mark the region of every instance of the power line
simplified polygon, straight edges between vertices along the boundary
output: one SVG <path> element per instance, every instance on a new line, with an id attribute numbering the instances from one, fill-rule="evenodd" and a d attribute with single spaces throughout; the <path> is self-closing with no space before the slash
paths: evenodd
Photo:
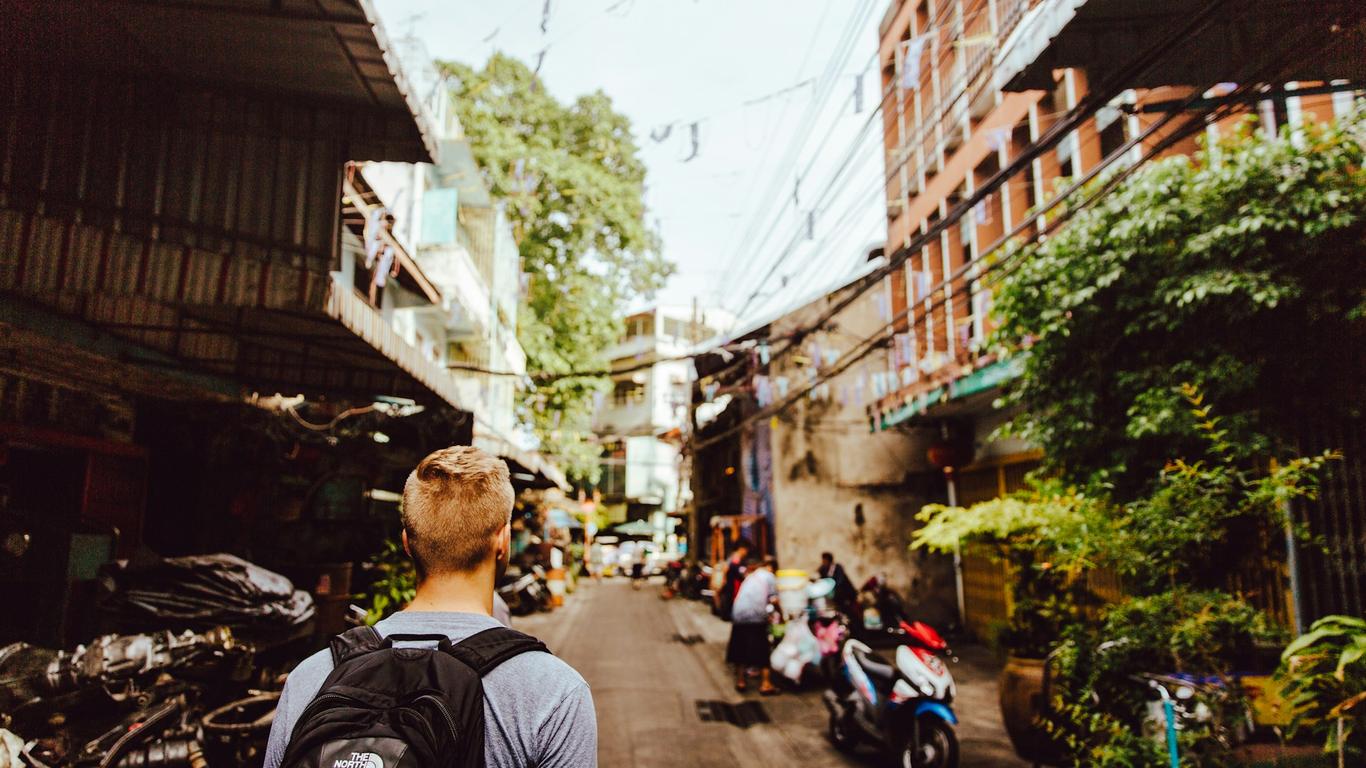
<path id="1" fill-rule="evenodd" d="M 1085 99 L 1066 113 L 1063 119 L 1055 123 L 1039 138 L 1006 167 L 999 170 L 966 200 L 959 203 L 943 217 L 932 224 L 916 238 L 888 257 L 888 263 L 863 278 L 858 286 L 794 336 L 798 342 L 804 334 L 824 326 L 832 318 L 902 265 L 910 256 L 955 223 L 979 202 L 995 192 L 1009 178 L 1019 173 L 1038 156 L 1054 147 L 1100 106 L 1108 102 L 1124 83 L 1152 66 L 1169 45 L 1167 41 L 1159 41 L 1144 52 L 1134 57 L 1129 65 L 1113 75 L 1109 84 L 1087 94 Z M 1204 10 L 1193 15 L 1186 25 L 1170 36 L 1169 41 L 1188 37 L 1212 22 L 1214 12 L 1229 0 L 1211 0 Z M 790 341 L 787 345 L 773 352 L 773 357 L 781 357 L 792 350 L 796 342 Z M 926 121 L 926 127 L 933 127 L 946 112 L 947 108 L 939 110 L 936 121 Z M 950 101 L 954 104 L 967 93 L 966 87 Z M 897 171 L 909 161 L 908 155 L 892 171 Z M 979 94 L 990 82 L 989 78 L 979 88 Z"/>
<path id="2" fill-rule="evenodd" d="M 864 278 L 861 284 L 822 314 L 818 320 L 790 334 L 791 339 L 786 347 L 771 353 L 771 359 L 790 351 L 806 333 L 821 327 L 907 259 L 909 255 L 956 222 L 979 201 L 995 191 L 1006 178 L 1021 172 L 1025 164 L 1049 149 L 1070 133 L 1083 118 L 1094 112 L 1101 97 L 1151 67 L 1166 49 L 1208 25 L 1214 12 L 1228 0 L 1212 0 L 1189 24 L 1137 57 L 1113 77 L 1109 88 L 1090 93 L 1086 98 L 1006 167 L 1000 170 L 976 192 L 929 228 L 914 243 L 902 248 L 888 264 Z M 1082 179 L 1065 190 L 1038 211 L 1024 216 L 1020 225 L 987 250 L 980 259 L 965 265 L 941 282 L 932 293 L 943 291 L 943 298 L 927 305 L 912 305 L 897 315 L 879 331 L 865 340 L 867 346 L 857 354 L 852 350 L 796 393 L 748 417 L 722 433 L 696 444 L 696 451 L 725 438 L 758 419 L 772 416 L 794 403 L 797 399 L 865 357 L 884 342 L 887 329 L 896 329 L 899 322 L 919 308 L 923 316 L 952 297 L 946 290 L 951 281 L 961 276 L 987 255 L 1009 243 L 1010 239 L 1027 229 L 1039 216 L 1055 207 L 1138 143 L 1176 117 L 1180 112 L 1173 111 L 1111 155 Z M 1119 173 L 1080 206 L 1071 209 L 1047 226 L 1045 232 L 1052 231 L 1082 208 L 1098 199 L 1158 152 L 1173 144 L 1182 131 L 1178 130 L 1160 141 L 1137 163 Z M 1186 123 L 1202 127 L 1208 111 Z M 1200 97 L 1198 93 L 1190 99 L 1192 104 Z M 999 267 L 988 264 L 987 272 Z"/>
<path id="3" fill-rule="evenodd" d="M 893 94 L 904 89 L 901 76 L 899 72 L 884 89 L 882 97 L 864 124 L 830 182 L 823 187 L 822 201 L 826 193 L 838 183 L 838 177 L 861 146 L 866 133 Z M 780 265 L 791 254 L 795 241 L 784 249 L 765 273 L 740 310 L 736 312 L 737 321 L 743 318 L 745 311 L 762 292 L 764 283 L 775 273 Z M 917 37 L 922 38 L 937 34 L 950 27 L 945 24 L 947 14 L 953 6 L 946 4 L 941 6 L 936 16 Z M 936 125 L 959 99 L 955 98 L 952 102 L 944 105 L 934 120 L 923 121 L 921 135 Z M 984 8 L 962 17 L 952 26 L 964 28 L 970 23 L 988 12 L 990 8 Z M 754 250 L 761 250 L 781 222 L 781 211 Z M 809 174 L 819 156 L 818 152 L 797 177 L 802 180 Z M 937 61 L 940 65 L 952 53 L 953 45 L 948 45 Z M 832 134 L 837 123 L 833 121 L 822 142 Z M 875 52 L 870 65 L 865 65 L 864 70 L 878 61 L 879 53 Z M 844 104 L 855 98 L 852 92 Z M 899 171 L 904 162 L 893 171 Z M 819 207 L 819 201 L 812 209 Z"/>
<path id="4" fill-rule="evenodd" d="M 866 17 L 873 8 L 872 0 L 865 0 L 854 12 L 836 44 L 835 52 L 821 76 L 817 94 L 813 99 L 778 163 L 765 193 L 759 199 L 761 205 L 732 253 L 731 262 L 736 262 L 743 255 L 764 221 L 768 220 L 771 203 L 786 178 L 795 158 L 805 144 L 833 90 L 835 79 L 856 42 L 858 32 L 866 23 Z M 768 145 L 763 156 L 765 162 L 773 145 Z M 759 179 L 757 174 L 750 190 L 751 196 Z M 779 207 L 776 213 L 780 219 L 786 205 Z"/>

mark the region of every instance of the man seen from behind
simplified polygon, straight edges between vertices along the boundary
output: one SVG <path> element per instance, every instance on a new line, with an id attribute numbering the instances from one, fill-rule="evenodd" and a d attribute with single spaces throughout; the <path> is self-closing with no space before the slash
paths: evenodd
<path id="1" fill-rule="evenodd" d="M 414 560 L 418 576 L 417 596 L 405 609 L 375 624 L 375 633 L 354 629 L 333 641 L 333 647 L 307 658 L 289 676 L 272 726 L 264 768 L 292 768 L 360 757 L 393 768 L 449 762 L 447 756 L 482 740 L 482 758 L 470 753 L 448 764 L 480 764 L 502 768 L 575 768 L 596 766 L 596 722 L 592 698 L 584 678 L 529 637 L 509 631 L 493 618 L 494 585 L 509 559 L 513 494 L 506 463 L 471 446 L 440 449 L 424 459 L 405 482 L 401 514 L 405 549 Z M 410 720 L 415 711 L 435 721 L 442 734 L 435 748 L 426 742 L 433 730 L 425 724 L 415 737 L 338 723 L 368 722 L 364 713 L 381 701 L 393 722 Z M 471 738 L 453 721 L 449 738 L 439 725 L 462 715 L 479 723 L 479 713 L 460 701 L 482 701 L 482 733 Z M 455 681 L 450 687 L 474 685 L 473 691 L 442 692 L 455 702 L 442 704 L 412 688 L 429 688 L 433 680 Z M 364 693 L 356 702 L 334 693 L 358 688 Z M 424 750 L 442 752 L 434 760 Z M 482 698 L 476 685 L 482 673 Z"/>

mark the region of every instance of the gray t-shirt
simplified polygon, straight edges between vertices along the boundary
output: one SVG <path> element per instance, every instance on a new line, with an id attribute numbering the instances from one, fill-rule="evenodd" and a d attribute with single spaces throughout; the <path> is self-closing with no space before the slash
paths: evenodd
<path id="1" fill-rule="evenodd" d="M 588 685 L 572 667 L 550 654 L 533 652 L 516 655 L 487 674 L 483 681 L 485 696 L 485 765 L 498 768 L 591 768 L 597 765 L 597 730 L 594 707 Z M 333 666 L 329 650 L 324 650 L 306 659 L 288 676 L 270 734 L 263 768 L 278 768 L 298 717 L 317 694 Z M 400 612 L 375 624 L 380 634 L 446 634 L 454 643 L 485 629 L 500 626 L 494 618 L 482 614 L 443 612 Z M 397 646 L 424 645 L 401 641 Z"/>

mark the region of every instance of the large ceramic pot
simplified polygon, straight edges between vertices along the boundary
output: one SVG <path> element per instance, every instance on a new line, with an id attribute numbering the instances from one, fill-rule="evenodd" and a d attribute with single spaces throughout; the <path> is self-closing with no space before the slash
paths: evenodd
<path id="1" fill-rule="evenodd" d="M 1046 705 L 1044 690 L 1044 660 L 1010 656 L 1001 675 L 999 686 L 1000 705 L 1004 723 L 1016 753 L 1023 759 L 1038 764 L 1060 764 L 1062 756 L 1053 741 L 1038 723 Z"/>

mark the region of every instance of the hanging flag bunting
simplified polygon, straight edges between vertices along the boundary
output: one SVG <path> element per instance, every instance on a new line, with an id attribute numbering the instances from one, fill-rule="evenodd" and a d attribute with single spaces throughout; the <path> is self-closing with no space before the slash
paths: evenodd
<path id="1" fill-rule="evenodd" d="M 760 408 L 767 407 L 772 401 L 772 392 L 770 384 L 769 377 L 764 375 L 756 375 L 754 378 L 754 388 L 756 401 Z"/>
<path id="2" fill-rule="evenodd" d="M 974 222 L 975 224 L 982 225 L 990 222 L 991 218 L 990 208 L 988 202 L 991 196 L 989 195 L 977 203 L 972 209 Z"/>
<path id="3" fill-rule="evenodd" d="M 922 270 L 916 273 L 918 301 L 928 300 L 931 289 L 932 281 L 931 273 L 927 270 Z"/>
<path id="4" fill-rule="evenodd" d="M 863 100 L 864 96 L 863 91 L 863 73 L 855 74 L 854 95 L 854 114 L 861 114 L 863 110 Z"/>
<path id="5" fill-rule="evenodd" d="M 890 321 L 890 312 L 888 298 L 883 293 L 879 292 L 875 299 L 879 319 L 885 323 Z"/>
<path id="6" fill-rule="evenodd" d="M 698 156 L 700 149 L 700 122 L 694 121 L 689 125 L 690 135 L 691 151 L 689 155 L 683 159 L 683 162 L 688 162 L 694 159 Z"/>
<path id="7" fill-rule="evenodd" d="M 920 84 L 921 60 L 925 45 L 930 39 L 931 35 L 927 34 L 903 42 L 903 62 L 901 88 L 905 90 L 918 90 Z"/>
<path id="8" fill-rule="evenodd" d="M 787 395 L 789 387 L 789 381 L 787 377 L 783 376 L 779 376 L 775 381 L 776 389 L 777 393 L 780 398 L 785 398 Z"/>
<path id="9" fill-rule="evenodd" d="M 838 390 L 837 401 L 839 405 L 843 407 L 847 404 L 849 397 L 849 386 L 842 384 Z"/>
<path id="10" fill-rule="evenodd" d="M 897 334 L 897 341 L 900 360 L 902 361 L 901 365 L 909 366 L 913 358 L 913 351 L 911 343 L 911 335 L 908 333 Z"/>
<path id="11" fill-rule="evenodd" d="M 821 349 L 818 341 L 813 339 L 809 346 L 809 355 L 813 366 L 812 373 L 820 369 L 823 361 Z"/>
<path id="12" fill-rule="evenodd" d="M 987 139 L 987 145 L 989 149 L 994 152 L 999 151 L 1006 146 L 1009 141 L 1012 130 L 1012 126 L 1002 126 L 991 130 L 988 134 Z"/>
<path id="13" fill-rule="evenodd" d="M 719 389 L 719 383 L 713 381 L 709 381 L 703 384 L 703 390 L 704 398 L 707 403 L 712 403 Z"/>
<path id="14" fill-rule="evenodd" d="M 854 386 L 855 398 L 856 405 L 860 407 L 864 406 L 865 402 L 866 374 L 861 374 Z"/>
<path id="15" fill-rule="evenodd" d="M 760 342 L 758 349 L 758 356 L 761 364 L 765 366 L 769 364 L 770 358 L 770 350 L 767 342 Z"/>
<path id="16" fill-rule="evenodd" d="M 832 348 L 824 350 L 825 360 L 825 365 L 828 367 L 833 366 L 840 358 L 842 354 L 838 349 Z"/>

